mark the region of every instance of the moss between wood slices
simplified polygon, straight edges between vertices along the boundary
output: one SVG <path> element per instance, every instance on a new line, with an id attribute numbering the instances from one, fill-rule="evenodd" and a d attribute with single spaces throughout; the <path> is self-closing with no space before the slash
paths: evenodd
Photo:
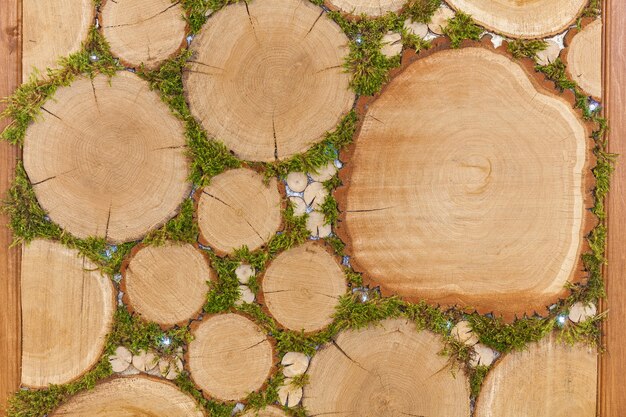
<path id="1" fill-rule="evenodd" d="M 469 368 L 470 348 L 457 341 L 449 331 L 458 320 L 467 320 L 481 342 L 503 353 L 521 349 L 556 330 L 563 342 L 598 344 L 604 312 L 579 323 L 566 322 L 563 326 L 555 318 L 565 315 L 574 302 L 596 302 L 605 295 L 602 277 L 606 240 L 604 199 L 608 191 L 616 156 L 606 152 L 606 121 L 588 107 L 587 98 L 565 72 L 565 66 L 559 59 L 549 65 L 535 67 L 561 89 L 574 91 L 576 107 L 582 111 L 583 118 L 598 125 L 593 134 L 597 164 L 592 170 L 596 180 L 594 212 L 601 222 L 587 237 L 591 251 L 582 255 L 589 277 L 586 283 L 568 285 L 570 296 L 553 306 L 549 317 L 522 317 L 509 324 L 495 317 L 454 309 L 444 311 L 425 302 L 412 304 L 395 297 L 382 298 L 375 289 L 362 288 L 362 277 L 349 267 L 344 268 L 347 285 L 354 291 L 339 300 L 332 324 L 320 332 L 311 334 L 284 330 L 257 304 L 234 305 L 240 295 L 235 270 L 241 262 L 251 264 L 259 275 L 276 254 L 307 241 L 306 216 L 295 216 L 291 205 L 287 203 L 283 214 L 284 230 L 273 237 L 265 248 L 252 252 L 243 246 L 230 257 L 221 258 L 207 250 L 219 279 L 208 288 L 204 312 L 240 311 L 253 319 L 276 341 L 276 349 L 281 354 L 292 351 L 313 355 L 319 346 L 330 341 L 342 330 L 361 327 L 389 318 L 406 317 L 418 327 L 439 334 L 444 340 L 443 355 L 450 356 L 450 370 L 466 369 L 470 382 L 472 397 L 476 398 L 489 367 Z M 41 417 L 78 392 L 94 387 L 96 382 L 113 375 L 107 356 L 121 344 L 136 352 L 146 348 L 166 355 L 191 339 L 188 325 L 165 332 L 156 324 L 144 322 L 121 306 L 115 314 L 114 325 L 101 360 L 96 367 L 75 382 L 38 391 L 19 391 L 11 400 L 8 417 Z M 441 0 L 409 0 L 401 14 L 390 13 L 380 18 L 351 20 L 336 12 L 327 13 L 344 31 L 350 40 L 350 51 L 344 67 L 353 74 L 351 86 L 358 95 L 376 94 L 388 79 L 389 70 L 400 65 L 400 57 L 389 59 L 380 53 L 382 36 L 389 30 L 401 32 L 404 48 L 422 49 L 430 44 L 404 31 L 402 22 L 407 18 L 419 22 L 428 22 Z M 94 76 L 99 73 L 111 76 L 123 69 L 109 52 L 108 45 L 96 28 L 92 28 L 82 50 L 61 60 L 58 68 L 32 78 L 7 99 L 7 109 L 1 114 L 13 121 L 1 134 L 2 139 L 21 146 L 27 126 L 36 119 L 41 107 L 60 86 L 67 86 L 79 75 Z M 139 67 L 137 73 L 159 92 L 174 114 L 184 122 L 191 167 L 190 181 L 199 187 L 207 185 L 214 175 L 247 163 L 238 159 L 219 141 L 209 137 L 191 114 L 184 97 L 182 75 L 192 52 L 185 49 L 151 72 Z M 58 240 L 95 261 L 106 274 L 114 275 L 136 242 L 110 247 L 102 238 L 76 239 L 50 221 L 39 204 L 22 165 L 18 164 L 15 181 L 5 200 L 4 210 L 10 214 L 16 245 L 40 238 Z M 313 172 L 336 158 L 340 149 L 352 142 L 358 123 L 357 111 L 352 110 L 324 140 L 308 151 L 287 160 L 263 164 L 246 164 L 262 171 L 266 177 L 285 178 L 290 171 Z M 160 229 L 147 234 L 142 243 L 158 245 L 168 240 L 196 243 L 198 232 L 192 198 L 183 202 L 179 214 Z M 239 0 L 182 0 L 191 34 L 198 32 L 206 20 L 208 11 L 215 11 Z M 212 416 L 231 416 L 233 404 L 207 400 L 184 371 L 175 382 L 181 390 L 188 393 Z M 457 12 L 445 31 L 454 46 L 466 39 L 478 39 L 484 31 L 466 15 Z M 250 394 L 245 403 L 256 409 L 278 402 L 277 390 L 284 378 L 279 368 L 262 391 Z M 546 45 L 543 40 L 509 42 L 508 49 L 515 58 L 532 57 Z M 330 195 L 321 207 L 327 222 L 335 225 L 338 212 L 336 201 Z M 323 240 L 339 256 L 343 256 L 344 243 L 334 235 Z M 582 16 L 599 16 L 600 0 L 591 0 Z M 342 183 L 337 175 L 323 184 L 331 191 Z M 300 406 L 285 410 L 291 416 L 306 416 L 305 410 Z M 259 284 L 254 276 L 248 286 L 256 293 Z M 306 384 L 306 373 L 298 383 Z M 321 6 L 322 0 L 309 0 Z"/>

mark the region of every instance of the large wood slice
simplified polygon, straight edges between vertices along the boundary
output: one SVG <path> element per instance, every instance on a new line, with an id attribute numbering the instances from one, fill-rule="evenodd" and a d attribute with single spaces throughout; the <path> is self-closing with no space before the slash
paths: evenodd
<path id="1" fill-rule="evenodd" d="M 598 19 L 588 25 L 581 31 L 575 34 L 568 46 L 566 57 L 567 70 L 571 78 L 578 83 L 583 90 L 594 97 L 600 100 L 602 93 L 602 21 Z"/>
<path id="2" fill-rule="evenodd" d="M 51 417 L 152 417 L 202 417 L 206 415 L 191 397 L 177 389 L 173 384 L 153 378 L 142 376 L 135 376 L 123 378 L 116 378 L 97 385 L 93 390 L 89 390 L 75 396 L 51 414 Z"/>
<path id="3" fill-rule="evenodd" d="M 496 0 L 486 2 L 482 0 L 449 0 L 448 3 L 454 8 L 470 14 L 475 21 L 490 30 L 509 36 L 517 38 L 536 38 L 545 37 L 556 34 L 564 30 L 575 21 L 579 13 L 587 5 L 587 0 Z"/>
<path id="4" fill-rule="evenodd" d="M 557 342 L 554 337 L 546 337 L 541 342 L 533 344 L 526 350 L 509 354 L 496 364 L 486 378 L 476 405 L 476 417 L 524 417 L 528 416 L 541 417 L 596 417 L 597 367 L 597 355 L 595 350 L 582 345 L 570 346 Z"/>
<path id="5" fill-rule="evenodd" d="M 267 407 L 260 410 L 253 410 L 248 412 L 243 415 L 243 417 L 289 417 L 286 413 L 280 409 L 275 407 Z"/>
<path id="6" fill-rule="evenodd" d="M 330 7 L 352 15 L 358 16 L 365 14 L 374 17 L 382 16 L 389 12 L 398 12 L 403 6 L 406 0 L 327 0 L 327 3 Z"/>
<path id="7" fill-rule="evenodd" d="M 320 330 L 332 322 L 332 317 L 340 296 L 346 292 L 346 285 L 343 271 L 333 256 L 320 244 L 309 242 L 303 245 L 281 253 L 269 266 L 262 280 L 262 289 L 264 302 L 272 316 L 283 326 L 292 330 L 310 332 Z"/>
<path id="8" fill-rule="evenodd" d="M 105 237 L 109 242 L 116 243 L 135 240 L 161 225 L 174 215 L 184 198 L 188 196 L 190 185 L 187 181 L 188 171 L 182 122 L 174 117 L 155 91 L 150 91 L 148 84 L 129 72 L 121 72 L 111 79 L 101 75 L 92 80 L 82 77 L 69 87 L 60 88 L 53 99 L 46 103 L 41 116 L 27 131 L 24 146 L 24 165 L 40 203 L 52 220 L 77 237 L 84 238 L 91 236 Z"/>
<path id="9" fill-rule="evenodd" d="M 337 24 L 326 17 L 322 9 L 305 0 L 256 0 L 249 3 L 241 2 L 224 8 L 211 17 L 191 45 L 195 54 L 184 81 L 192 113 L 199 119 L 210 135 L 222 141 L 241 158 L 256 161 L 271 161 L 285 158 L 308 149 L 314 142 L 319 142 L 326 131 L 334 128 L 344 114 L 350 110 L 355 96 L 348 88 L 350 77 L 343 69 L 344 58 L 348 52 L 348 40 Z"/>
<path id="10" fill-rule="evenodd" d="M 368 110 L 344 173 L 347 189 L 340 191 L 340 205 L 344 213 L 339 231 L 347 237 L 354 267 L 362 271 L 385 291 L 399 294 L 413 300 L 426 299 L 431 302 L 468 305 L 488 312 L 517 313 L 545 308 L 563 292 L 564 284 L 576 273 L 584 226 L 584 179 L 590 172 L 586 166 L 587 148 L 586 128 L 566 101 L 533 84 L 522 67 L 507 57 L 480 47 L 442 51 L 414 62 L 393 80 Z"/>
<path id="11" fill-rule="evenodd" d="M 213 316 L 203 321 L 193 329 L 194 340 L 189 344 L 188 361 L 192 379 L 208 396 L 228 401 L 234 401 L 243 399 L 250 393 L 261 388 L 271 372 L 274 362 L 273 347 L 259 326 L 247 318 L 237 314 L 223 314 Z"/>
<path id="12" fill-rule="evenodd" d="M 179 2 L 173 2 L 169 0 L 106 0 L 102 7 L 102 29 L 113 54 L 129 65 L 136 66 L 143 64 L 148 68 L 153 68 L 173 54 L 182 46 L 185 38 L 185 30 L 184 11 Z"/>
<path id="13" fill-rule="evenodd" d="M 439 354 L 444 346 L 438 336 L 425 331 L 417 331 L 414 324 L 404 319 L 385 320 L 381 325 L 373 325 L 361 330 L 351 330 L 341 333 L 335 341 L 321 348 L 312 360 L 309 372 L 310 384 L 304 387 L 303 405 L 311 415 L 340 415 L 344 417 L 371 417 L 420 416 L 437 417 L 470 416 L 470 402 L 469 385 L 464 372 L 460 371 L 453 375 L 447 358 Z"/>
<path id="14" fill-rule="evenodd" d="M 34 67 L 45 74 L 45 69 L 55 67 L 59 58 L 65 57 L 81 49 L 81 44 L 86 38 L 90 27 L 94 21 L 95 10 L 92 0 L 56 0 L 52 1 L 30 0 L 22 0 L 22 20 L 21 24 L 23 40 L 22 45 L 22 79 L 26 82 Z"/>
<path id="15" fill-rule="evenodd" d="M 204 188 L 199 196 L 198 205 L 198 221 L 200 232 L 200 242 L 205 245 L 211 245 L 219 254 L 230 253 L 245 245 L 251 250 L 256 250 L 264 244 L 277 232 L 281 224 L 281 199 L 275 178 L 270 179 L 269 183 L 265 185 L 263 176 L 249 169 L 242 168 L 228 171 L 213 178 L 210 185 Z"/>
<path id="16" fill-rule="evenodd" d="M 80 376 L 97 362 L 103 349 L 107 333 L 111 329 L 115 307 L 115 297 L 113 285 L 108 277 L 101 275 L 96 266 L 76 251 L 54 242 L 43 240 L 36 240 L 23 247 L 21 269 L 22 338 L 22 384 L 32 387 L 44 387 L 50 384 L 66 383 Z"/>
<path id="17" fill-rule="evenodd" d="M 146 320 L 156 322 L 162 325 L 169 326 L 176 324 L 184 324 L 201 310 L 208 292 L 207 281 L 215 281 L 215 275 L 204 255 L 196 248 L 189 244 L 169 243 L 163 246 L 150 246 L 139 249 L 134 255 L 124 270 L 124 277 L 122 290 L 126 293 L 128 304 Z"/>

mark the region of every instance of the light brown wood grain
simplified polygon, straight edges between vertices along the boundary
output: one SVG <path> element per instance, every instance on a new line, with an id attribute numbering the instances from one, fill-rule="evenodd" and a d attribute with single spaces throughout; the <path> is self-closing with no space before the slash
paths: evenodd
<path id="1" fill-rule="evenodd" d="M 360 16 L 363 14 L 374 17 L 382 16 L 389 12 L 397 12 L 404 6 L 405 0 L 327 0 L 327 3 L 330 7 L 355 16 Z"/>
<path id="2" fill-rule="evenodd" d="M 257 410 L 252 410 L 244 414 L 243 417 L 287 417 L 288 415 L 283 411 L 278 408 L 270 406 L 263 409 L 256 411 Z"/>
<path id="3" fill-rule="evenodd" d="M 304 388 L 303 404 L 310 415 L 340 415 L 344 417 L 361 417 L 422 416 L 437 417 L 470 416 L 469 384 L 465 373 L 459 370 L 454 376 L 447 358 L 438 354 L 444 347 L 440 338 L 432 333 L 417 330 L 414 323 L 404 319 L 390 319 L 360 330 L 350 330 L 340 333 L 334 341 L 323 346 L 312 359 L 308 373 L 310 382 Z"/>
<path id="4" fill-rule="evenodd" d="M 573 38 L 571 42 L 568 46 L 566 58 L 568 75 L 586 92 L 597 99 L 601 97 L 602 87 L 602 20 L 598 19 L 586 26 L 578 33 Z"/>
<path id="5" fill-rule="evenodd" d="M 64 384 L 80 376 L 99 360 L 107 334 L 112 327 L 115 308 L 115 293 L 111 280 L 100 273 L 97 266 L 73 249 L 68 248 L 59 243 L 45 240 L 35 240 L 23 248 L 21 271 L 22 336 L 22 384 L 31 387 L 45 387 L 49 384 Z"/>
<path id="6" fill-rule="evenodd" d="M 148 84 L 130 72 L 122 71 L 109 80 L 106 76 L 100 75 L 93 79 L 81 78 L 68 87 L 62 87 L 56 92 L 55 97 L 44 105 L 41 117 L 27 131 L 24 144 L 24 166 L 32 183 L 39 202 L 53 220 L 73 235 L 83 238 L 94 236 L 104 237 L 112 244 L 140 239 L 149 231 L 158 227 L 175 215 L 183 199 L 188 196 L 191 185 L 187 182 L 188 168 L 182 122 L 174 117 L 156 92 L 150 90 Z"/>
<path id="7" fill-rule="evenodd" d="M 321 139 L 326 131 L 334 128 L 344 114 L 350 110 L 355 96 L 348 88 L 350 77 L 343 69 L 344 58 L 348 53 L 348 39 L 337 25 L 324 14 L 322 9 L 305 0 L 256 0 L 248 4 L 241 2 L 225 7 L 211 17 L 191 45 L 194 55 L 184 80 L 191 111 L 201 122 L 210 135 L 220 140 L 240 158 L 255 161 L 271 161 L 285 158 L 306 150 Z"/>

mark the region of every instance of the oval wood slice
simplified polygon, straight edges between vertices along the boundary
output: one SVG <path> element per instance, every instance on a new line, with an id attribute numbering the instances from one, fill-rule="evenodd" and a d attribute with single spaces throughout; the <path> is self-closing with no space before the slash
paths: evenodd
<path id="1" fill-rule="evenodd" d="M 350 76 L 343 69 L 344 58 L 348 53 L 348 39 L 337 25 L 325 15 L 322 9 L 305 0 L 256 0 L 248 4 L 243 2 L 228 6 L 213 15 L 192 44 L 194 57 L 184 78 L 186 91 L 192 113 L 197 117 L 210 135 L 222 141 L 240 158 L 255 161 L 271 161 L 285 158 L 304 151 L 323 138 L 326 131 L 333 129 L 352 106 L 355 96 L 349 89 Z"/>
<path id="2" fill-rule="evenodd" d="M 228 401 L 234 401 L 243 399 L 250 393 L 261 388 L 271 371 L 274 362 L 272 346 L 260 327 L 250 320 L 238 314 L 224 314 L 213 316 L 200 323 L 193 331 L 194 339 L 189 345 L 188 362 L 192 378 L 199 387 L 209 396 Z"/>
<path id="3" fill-rule="evenodd" d="M 541 417 L 596 417 L 597 355 L 595 351 L 581 345 L 571 346 L 559 343 L 553 335 L 531 345 L 525 350 L 509 354 L 496 364 L 487 376 L 476 404 L 476 417 L 524 417 L 528 416 Z"/>
<path id="4" fill-rule="evenodd" d="M 134 417 L 140 416 L 153 417 L 202 417 L 206 415 L 190 396 L 183 393 L 171 383 L 144 376 L 118 377 L 99 384 L 92 390 L 85 391 L 75 396 L 51 414 L 51 417 Z"/>
<path id="5" fill-rule="evenodd" d="M 350 330 L 339 334 L 335 341 L 323 347 L 313 358 L 309 370 L 310 383 L 304 387 L 303 405 L 311 415 L 340 415 L 344 417 L 371 417 L 414 416 L 445 417 L 470 415 L 470 401 L 469 384 L 463 371 L 452 375 L 447 358 L 438 354 L 443 348 L 442 341 L 435 335 L 426 331 L 418 332 L 413 323 L 403 319 L 393 319 L 359 330 Z"/>
<path id="6" fill-rule="evenodd" d="M 105 37 L 109 43 L 112 53 L 130 66 L 137 66 L 141 64 L 150 69 L 154 68 L 162 61 L 174 54 L 184 42 L 186 24 L 184 18 L 184 11 L 179 1 L 175 2 L 168 0 L 106 0 L 102 7 L 102 29 Z"/>
<path id="7" fill-rule="evenodd" d="M 285 412 L 278 408 L 270 406 L 260 410 L 252 410 L 244 414 L 243 417 L 289 417 Z"/>
<path id="8" fill-rule="evenodd" d="M 92 0 L 57 0 L 53 1 L 23 0 L 22 5 L 22 20 L 21 24 L 23 40 L 22 45 L 22 79 L 26 82 L 35 67 L 45 74 L 45 69 L 56 67 L 58 59 L 69 55 L 81 49 L 81 44 L 87 37 L 90 27 L 93 23 L 95 12 Z"/>
<path id="9" fill-rule="evenodd" d="M 423 298 L 436 303 L 470 305 L 481 310 L 507 314 L 544 309 L 562 293 L 565 283 L 574 276 L 583 239 L 584 194 L 587 148 L 586 128 L 565 100 L 536 87 L 515 61 L 481 47 L 442 51 L 414 62 L 392 81 L 377 100 L 370 105 L 349 162 L 351 167 L 340 202 L 345 217 L 340 224 L 348 238 L 352 264 L 387 292 L 392 292 L 416 301 Z"/>
<path id="10" fill-rule="evenodd" d="M 332 255 L 321 245 L 314 242 L 308 242 L 303 245 L 288 250 L 278 255 L 268 268 L 262 280 L 261 284 L 264 302 L 272 316 L 283 326 L 292 330 L 310 332 L 321 330 L 332 322 L 332 317 L 339 299 L 346 291 L 346 285 L 343 271 Z"/>
<path id="11" fill-rule="evenodd" d="M 127 295 L 129 305 L 146 320 L 156 322 L 162 325 L 169 326 L 183 323 L 195 316 L 202 309 L 208 290 L 207 281 L 214 281 L 216 277 L 207 260 L 201 252 L 190 244 L 179 244 L 170 242 L 163 246 L 151 246 L 143 247 L 134 254 L 124 272 L 123 290 Z"/>
<path id="12" fill-rule="evenodd" d="M 498 33 L 512 37 L 525 39 L 545 37 L 556 34 L 564 30 L 575 21 L 578 15 L 587 4 L 587 0 L 498 0 L 486 2 L 482 0 L 448 0 L 449 5 L 470 15 L 476 22 L 485 27 Z"/>
<path id="13" fill-rule="evenodd" d="M 45 387 L 49 384 L 62 384 L 78 378 L 97 362 L 103 349 L 106 337 L 112 326 L 115 303 L 114 289 L 111 280 L 100 273 L 94 264 L 74 250 L 57 243 L 45 240 L 35 240 L 23 247 L 21 269 L 22 341 L 22 384 L 31 387 Z"/>
<path id="14" fill-rule="evenodd" d="M 174 117 L 156 92 L 150 91 L 148 84 L 132 73 L 124 71 L 109 79 L 101 74 L 94 79 L 80 78 L 69 87 L 62 87 L 56 93 L 54 99 L 46 103 L 39 120 L 29 127 L 24 141 L 24 166 L 32 183 L 38 200 L 51 219 L 72 234 L 81 238 L 93 236 L 105 237 L 111 244 L 135 240 L 163 224 L 177 212 L 179 206 L 190 190 L 184 135 L 182 123 Z"/>
<path id="15" fill-rule="evenodd" d="M 327 0 L 327 4 L 332 8 L 356 16 L 366 15 L 374 17 L 382 16 L 389 12 L 398 12 L 403 6 L 406 0 Z"/>
<path id="16" fill-rule="evenodd" d="M 242 168 L 227 171 L 213 178 L 210 185 L 204 188 L 200 194 L 198 205 L 198 221 L 200 232 L 200 241 L 205 245 L 209 245 L 220 253 L 231 253 L 245 245 L 251 250 L 256 250 L 268 241 L 279 229 L 281 222 L 281 199 L 276 179 L 272 178 L 267 185 L 264 181 L 263 176 L 249 169 Z"/>
<path id="17" fill-rule="evenodd" d="M 567 70 L 571 78 L 578 83 L 581 88 L 586 92 L 597 99 L 600 99 L 602 94 L 602 79 L 601 75 L 602 57 L 602 21 L 598 19 L 583 28 L 581 32 L 577 33 L 573 38 L 568 48 L 566 57 L 567 63 Z"/>

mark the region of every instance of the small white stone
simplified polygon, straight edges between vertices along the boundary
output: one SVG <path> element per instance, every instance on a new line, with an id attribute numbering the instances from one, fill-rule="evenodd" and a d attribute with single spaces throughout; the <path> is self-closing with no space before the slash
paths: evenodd
<path id="1" fill-rule="evenodd" d="M 474 367 L 481 365 L 484 366 L 489 366 L 493 363 L 497 356 L 496 352 L 492 349 L 480 343 L 473 346 L 474 351 L 470 360 L 470 365 Z"/>
<path id="2" fill-rule="evenodd" d="M 580 302 L 576 302 L 570 309 L 569 314 L 569 319 L 573 322 L 577 323 L 582 322 L 596 315 L 597 311 L 595 304 L 591 303 L 586 305 Z"/>
<path id="3" fill-rule="evenodd" d="M 428 28 L 434 33 L 439 35 L 443 35 L 443 30 L 447 27 L 449 19 L 455 16 L 455 12 L 446 6 L 442 6 L 436 10 L 432 17 L 431 21 L 428 25 Z"/>
<path id="4" fill-rule="evenodd" d="M 318 169 L 317 173 L 313 172 L 309 173 L 309 174 L 314 181 L 321 182 L 329 180 L 334 176 L 338 169 L 332 161 L 323 166 Z"/>
<path id="5" fill-rule="evenodd" d="M 253 303 L 255 299 L 255 295 L 248 286 L 244 285 L 240 285 L 239 288 L 240 294 L 241 292 L 241 296 L 235 303 L 235 305 L 240 306 L 244 304 L 245 303 L 249 303 L 247 304 Z"/>
<path id="6" fill-rule="evenodd" d="M 308 186 L 304 192 L 304 200 L 306 204 L 314 209 L 316 209 L 322 205 L 328 195 L 328 191 L 321 182 L 313 182 Z"/>
<path id="7" fill-rule="evenodd" d="M 301 387 L 296 387 L 292 385 L 292 378 L 286 378 L 282 386 L 278 390 L 278 394 L 280 403 L 285 406 L 290 408 L 295 406 L 299 404 L 301 400 L 303 395 L 303 391 Z"/>
<path id="8" fill-rule="evenodd" d="M 255 275 L 255 271 L 253 267 L 251 265 L 242 263 L 235 270 L 235 274 L 239 282 L 243 284 L 247 284 L 249 282 L 250 278 L 254 276 Z"/>
<path id="9" fill-rule="evenodd" d="M 381 50 L 382 54 L 389 58 L 391 58 L 401 53 L 402 49 L 401 35 L 399 33 L 390 31 L 383 37 L 382 42 L 382 46 Z"/>
<path id="10" fill-rule="evenodd" d="M 291 196 L 293 197 L 289 197 L 289 199 L 292 204 L 294 208 L 294 215 L 299 216 L 303 216 L 306 212 L 307 206 L 303 198 L 295 196 Z"/>
<path id="11" fill-rule="evenodd" d="M 290 189 L 295 192 L 303 192 L 307 186 L 308 182 L 308 179 L 305 173 L 301 172 L 292 172 L 287 175 L 286 181 L 289 188 Z"/>
<path id="12" fill-rule="evenodd" d="M 245 409 L 245 405 L 242 403 L 236 403 L 234 407 L 233 408 L 232 413 L 233 415 L 241 412 Z"/>
<path id="13" fill-rule="evenodd" d="M 463 320 L 459 322 L 452 328 L 451 333 L 456 339 L 465 344 L 469 346 L 477 345 L 478 341 L 478 337 L 474 334 L 468 321 Z"/>
<path id="14" fill-rule="evenodd" d="M 113 372 L 119 373 L 125 371 L 130 365 L 132 361 L 133 356 L 131 352 L 126 348 L 122 346 L 116 347 L 115 354 L 109 356 L 109 361 L 111 365 Z"/>
<path id="15" fill-rule="evenodd" d="M 326 224 L 326 220 L 324 214 L 320 212 L 315 211 L 310 213 L 306 223 L 307 228 L 311 234 L 311 236 L 322 238 L 328 237 L 332 232 L 332 227 L 330 224 Z"/>
<path id="16" fill-rule="evenodd" d="M 547 46 L 544 50 L 537 52 L 536 56 L 536 60 L 538 64 L 543 65 L 547 65 L 555 61 L 559 56 L 561 50 L 559 46 L 555 41 L 551 40 L 546 40 Z"/>
<path id="17" fill-rule="evenodd" d="M 288 352 L 282 357 L 281 363 L 284 367 L 283 369 L 283 373 L 287 378 L 292 377 L 303 374 L 307 370 L 309 363 L 309 357 L 303 353 L 297 352 Z"/>
<path id="18" fill-rule="evenodd" d="M 406 19 L 404 23 L 405 29 L 410 33 L 422 38 L 426 37 L 428 33 L 428 25 L 420 22 L 412 22 L 411 19 Z"/>

